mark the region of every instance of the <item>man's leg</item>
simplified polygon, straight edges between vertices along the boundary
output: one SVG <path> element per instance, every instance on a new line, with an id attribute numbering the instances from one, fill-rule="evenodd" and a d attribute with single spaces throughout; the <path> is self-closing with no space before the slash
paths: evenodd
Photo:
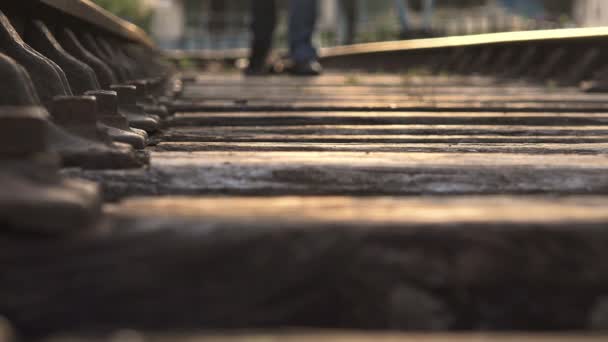
<path id="1" fill-rule="evenodd" d="M 290 0 L 289 17 L 290 54 L 295 63 L 305 63 L 317 60 L 317 52 L 312 43 L 312 40 L 316 22 L 318 9 L 318 0 Z"/>
<path id="2" fill-rule="evenodd" d="M 410 35 L 410 31 L 409 8 L 409 0 L 394 0 L 397 8 L 398 16 L 401 28 L 401 36 L 406 37 Z"/>
<path id="3" fill-rule="evenodd" d="M 423 3 L 423 28 L 426 34 L 432 34 L 433 32 L 433 23 L 434 9 L 435 1 L 433 0 L 424 0 Z"/>
<path id="4" fill-rule="evenodd" d="M 358 4 L 356 0 L 341 0 L 340 2 L 343 10 L 346 21 L 346 33 L 345 38 L 343 44 L 352 44 L 355 42 L 355 38 L 357 30 L 357 22 L 358 18 L 357 14 L 358 10 L 357 6 Z"/>
<path id="5" fill-rule="evenodd" d="M 268 56 L 272 47 L 273 36 L 276 25 L 277 19 L 276 3 L 275 0 L 251 0 L 252 18 L 252 23 L 251 27 L 253 36 L 251 46 L 249 71 L 255 72 L 264 69 Z"/>

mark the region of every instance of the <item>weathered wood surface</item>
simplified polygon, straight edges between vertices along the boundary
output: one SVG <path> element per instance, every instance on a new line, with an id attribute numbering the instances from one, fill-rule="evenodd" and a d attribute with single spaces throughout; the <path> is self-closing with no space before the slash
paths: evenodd
<path id="1" fill-rule="evenodd" d="M 174 195 L 237 194 L 309 195 L 320 194 L 378 195 L 539 193 L 564 194 L 605 194 L 604 161 L 606 151 L 608 113 L 567 108 L 556 112 L 547 111 L 539 104 L 537 112 L 438 111 L 418 112 L 329 111 L 321 112 L 281 112 L 282 103 L 272 102 L 270 112 L 241 112 L 242 107 L 221 112 L 178 113 L 163 134 L 158 137 L 150 170 L 131 172 L 84 173 L 85 178 L 103 181 L 109 199 L 114 200 L 129 195 Z M 289 102 L 303 95 L 341 98 L 344 103 L 351 103 L 354 97 L 376 96 L 405 97 L 435 96 L 457 98 L 459 90 L 466 97 L 486 97 L 541 100 L 575 99 L 601 103 L 605 95 L 583 94 L 572 88 L 551 88 L 516 82 L 498 82 L 494 79 L 371 75 L 344 76 L 332 74 L 313 79 L 269 78 L 244 78 L 240 75 L 202 76 L 185 91 L 217 99 L 252 95 L 256 100 L 272 93 Z M 586 163 L 579 158 L 591 158 Z"/>
<path id="2" fill-rule="evenodd" d="M 74 171 L 69 173 L 101 182 L 109 199 L 121 198 L 128 195 L 223 194 L 272 195 L 297 194 L 301 195 L 320 194 L 380 195 L 463 194 L 536 193 L 568 194 L 585 193 L 606 194 L 608 190 L 608 156 L 603 154 L 593 155 L 546 154 L 538 155 L 523 154 L 433 153 L 339 152 L 283 152 L 230 151 L 226 152 L 166 152 L 152 153 L 152 167 L 148 170 L 128 171 L 84 172 Z"/>
<path id="3" fill-rule="evenodd" d="M 226 135 L 243 134 L 253 135 L 258 134 L 313 135 L 325 135 L 329 134 L 340 135 L 372 135 L 376 134 L 397 135 L 438 135 L 442 134 L 451 135 L 510 135 L 514 136 L 551 135 L 563 136 L 568 135 L 608 135 L 608 125 L 584 126 L 551 126 L 501 125 L 497 124 L 491 125 L 413 125 L 336 125 L 268 126 L 255 127 L 243 126 L 177 127 L 169 130 L 164 133 L 182 133 Z M 163 140 L 168 139 L 168 135 L 164 134 Z"/>
<path id="4" fill-rule="evenodd" d="M 355 103 L 351 102 L 338 102 L 330 100 L 306 101 L 290 101 L 286 99 L 278 101 L 271 100 L 245 99 L 225 101 L 227 100 L 214 100 L 196 101 L 171 107 L 173 111 L 180 112 L 222 111 L 228 112 L 241 111 L 261 112 L 266 111 L 288 112 L 321 111 L 384 111 L 388 112 L 401 111 L 422 111 L 483 112 L 491 111 L 500 112 L 570 112 L 574 111 L 583 112 L 606 112 L 608 108 L 607 103 L 564 102 L 548 103 L 524 101 L 512 103 L 500 101 L 473 101 L 453 103 L 437 101 L 382 101 L 376 102 L 364 101 Z"/>
<path id="5" fill-rule="evenodd" d="M 379 87 L 386 86 L 417 85 L 423 85 L 435 87 L 444 86 L 467 86 L 484 87 L 491 86 L 500 88 L 511 87 L 524 87 L 539 88 L 524 82 L 506 82 L 489 77 L 475 76 L 456 76 L 448 75 L 442 76 L 404 75 L 397 75 L 385 73 L 379 73 L 373 74 L 353 72 L 349 73 L 326 73 L 322 77 L 305 79 L 280 76 L 260 77 L 245 77 L 238 73 L 205 74 L 197 73 L 193 75 L 194 82 L 187 84 L 188 87 L 205 86 L 241 86 L 245 84 L 249 86 L 293 86 L 300 87 L 304 86 L 325 87 L 341 87 L 349 84 L 349 80 L 356 76 L 359 85 Z"/>
<path id="6" fill-rule="evenodd" d="M 548 137 L 538 136 L 528 136 L 524 138 L 495 135 L 424 135 L 426 136 L 404 134 L 400 135 L 326 135 L 322 136 L 313 134 L 305 135 L 267 134 L 261 133 L 253 135 L 251 134 L 241 134 L 207 135 L 200 131 L 192 134 L 182 134 L 178 133 L 170 137 L 170 140 L 178 141 L 223 142 L 295 142 L 322 143 L 433 143 L 527 143 L 531 144 L 540 143 L 604 143 L 608 142 L 608 136 L 604 135 L 596 136 L 575 137 L 553 136 Z"/>
<path id="7" fill-rule="evenodd" d="M 524 80 L 503 79 L 499 78 L 482 76 L 432 75 L 423 75 L 411 73 L 396 74 L 384 73 L 372 73 L 351 71 L 344 73 L 325 73 L 322 77 L 305 79 L 280 76 L 260 77 L 246 77 L 238 73 L 204 74 L 199 73 L 193 76 L 193 82 L 188 82 L 186 91 L 193 90 L 199 90 L 199 95 L 205 93 L 203 88 L 207 88 L 262 87 L 281 87 L 314 88 L 332 91 L 350 87 L 373 87 L 377 89 L 400 87 L 405 91 L 414 92 L 419 89 L 424 90 L 435 89 L 439 90 L 444 88 L 453 89 L 459 88 L 466 89 L 470 88 L 488 92 L 501 92 L 505 90 L 515 92 L 540 91 L 544 92 L 551 91 L 557 91 L 565 93 L 578 93 L 579 89 L 575 87 L 556 87 L 551 81 L 544 85 L 540 84 L 532 84 Z"/>
<path id="8" fill-rule="evenodd" d="M 287 111 L 324 110 L 429 110 L 440 109 L 454 111 L 478 111 L 482 110 L 503 111 L 560 111 L 575 110 L 591 112 L 596 111 L 606 111 L 608 96 L 604 94 L 584 94 L 573 88 L 556 88 L 552 86 L 532 86 L 518 82 L 498 82 L 494 80 L 482 78 L 419 77 L 407 75 L 398 76 L 374 75 L 329 75 L 316 80 L 290 80 L 282 77 L 266 78 L 247 78 L 237 74 L 223 79 L 214 76 L 200 77 L 197 82 L 187 88 L 183 95 L 185 104 L 176 108 L 181 111 L 242 110 L 246 111 L 281 110 Z"/>
<path id="9" fill-rule="evenodd" d="M 371 135 L 397 136 L 406 135 L 448 135 L 486 135 L 521 136 L 526 137 L 530 136 L 557 135 L 562 136 L 566 135 L 579 136 L 606 136 L 606 126 L 573 126 L 569 127 L 547 126 L 503 125 L 499 123 L 493 126 L 487 125 L 419 125 L 415 124 L 409 125 L 371 125 L 347 126 L 337 125 L 285 126 L 240 127 L 227 126 L 196 128 L 187 127 L 171 129 L 165 132 L 176 136 L 180 134 L 191 134 L 195 136 L 200 135 L 203 140 L 206 135 L 230 136 L 247 135 L 253 136 L 260 135 L 283 135 L 287 136 L 302 135 L 321 136 L 344 135 L 358 136 Z M 164 134 L 163 139 L 170 139 L 170 135 Z"/>
<path id="10" fill-rule="evenodd" d="M 565 93 L 538 90 L 523 93 L 511 92 L 497 93 L 495 89 L 466 89 L 459 88 L 435 90 L 431 89 L 419 90 L 415 93 L 411 93 L 404 89 L 386 88 L 379 89 L 375 88 L 349 89 L 338 89 L 337 91 L 323 92 L 324 89 L 310 88 L 260 87 L 243 87 L 228 88 L 231 92 L 227 94 L 226 89 L 203 88 L 199 90 L 192 90 L 197 96 L 185 94 L 183 98 L 204 101 L 233 101 L 247 99 L 251 99 L 255 101 L 274 101 L 279 103 L 287 101 L 308 102 L 331 101 L 341 103 L 349 103 L 356 104 L 362 102 L 395 103 L 422 102 L 455 103 L 480 102 L 485 103 L 500 102 L 517 104 L 518 103 L 574 103 L 604 105 L 608 97 L 604 94 Z"/>
<path id="11" fill-rule="evenodd" d="M 601 335 L 568 334 L 560 335 L 538 334 L 452 334 L 437 335 L 417 334 L 377 334 L 357 332 L 309 332 L 299 333 L 295 332 L 275 333 L 250 333 L 216 335 L 202 334 L 169 334 L 147 335 L 132 331 L 123 331 L 112 334 L 107 338 L 92 339 L 86 338 L 64 337 L 51 339 L 47 342 L 130 342 L 134 341 L 151 342 L 284 342 L 309 342 L 313 341 L 324 342 L 366 342 L 371 341 L 388 342 L 518 342 L 604 342 L 608 337 Z"/>
<path id="12" fill-rule="evenodd" d="M 513 126 L 600 126 L 608 124 L 608 113 L 577 113 L 573 112 L 557 113 L 493 113 L 449 112 L 430 113 L 416 112 L 397 112 L 383 113 L 366 111 L 362 112 L 339 112 L 332 111 L 321 113 L 299 112 L 280 112 L 276 113 L 262 112 L 258 113 L 246 112 L 240 113 L 210 112 L 179 114 L 171 120 L 170 125 L 178 127 L 191 126 L 280 126 L 343 125 L 435 125 L 439 126 L 456 125 L 468 125 L 472 128 L 478 125 Z"/>
<path id="13" fill-rule="evenodd" d="M 289 152 L 362 152 L 366 153 L 383 152 L 405 152 L 444 153 L 448 152 L 461 153 L 505 153 L 528 154 L 604 154 L 608 153 L 608 144 L 602 143 L 523 143 L 518 144 L 508 143 L 431 143 L 381 143 L 375 144 L 363 143 L 307 143 L 291 141 L 289 142 L 201 142 L 162 142 L 152 149 L 157 152 L 201 152 L 222 151 Z"/>
<path id="14" fill-rule="evenodd" d="M 367 198 L 339 197 L 194 197 L 132 198 L 115 205 L 109 205 L 106 210 L 113 215 L 130 217 L 171 218 L 176 220 L 203 219 L 209 224 L 224 223 L 229 226 L 257 226 L 262 229 L 277 227 L 297 227 L 314 231 L 319 234 L 334 225 L 369 229 L 370 233 L 383 227 L 394 226 L 395 233 L 416 226 L 464 228 L 468 225 L 484 224 L 500 227 L 523 225 L 549 226 L 587 226 L 602 225 L 608 222 L 608 199 L 598 196 L 580 196 L 555 198 L 538 196 L 494 196 L 394 198 L 390 197 Z M 454 279 L 462 279 L 466 274 L 453 270 Z M 608 281 L 608 274 L 599 271 L 594 277 L 605 277 Z M 580 234 L 593 234 L 594 230 L 581 229 Z M 608 237 L 608 232 L 601 229 L 594 232 Z M 498 276 L 485 274 L 488 280 Z M 600 270 L 608 266 L 599 263 Z M 485 235 L 497 232 L 476 233 Z M 462 267 L 471 266 L 463 262 Z M 478 278 L 466 282 L 476 282 Z"/>
<path id="15" fill-rule="evenodd" d="M 0 282 L 0 310 L 13 314 L 13 322 L 19 329 L 43 333 L 56 331 L 98 332 L 124 327 L 154 331 L 173 329 L 234 329 L 291 327 L 416 330 L 563 330 L 605 328 L 604 300 L 608 286 L 608 265 L 598 261 L 606 258 L 608 211 L 606 197 L 580 197 L 554 198 L 545 196 L 447 197 L 397 198 L 307 197 L 261 197 L 135 198 L 105 209 L 114 222 L 104 230 L 67 240 L 39 240 L 5 237 L 0 238 L 0 264 L 6 277 Z"/>
<path id="16" fill-rule="evenodd" d="M 561 93 L 557 92 L 553 93 L 539 91 L 535 92 L 517 93 L 512 94 L 508 92 L 500 94 L 492 93 L 487 95 L 487 91 L 475 89 L 470 91 L 453 89 L 453 94 L 431 90 L 417 94 L 413 94 L 393 89 L 361 89 L 357 91 L 336 91 L 329 94 L 321 92 L 318 88 L 315 92 L 297 88 L 291 89 L 282 87 L 274 89 L 266 87 L 251 88 L 237 87 L 231 95 L 222 90 L 202 90 L 203 95 L 193 98 L 202 101 L 208 100 L 212 101 L 216 100 L 231 101 L 247 99 L 282 102 L 286 100 L 300 102 L 330 101 L 351 103 L 366 102 L 390 103 L 425 102 L 465 103 L 470 101 L 483 102 L 494 102 L 517 103 L 525 102 L 536 103 L 586 103 L 598 105 L 604 104 L 608 97 L 603 94 Z M 190 98 L 186 94 L 184 98 Z"/>
<path id="17" fill-rule="evenodd" d="M 403 96 L 403 98 L 414 97 L 451 97 L 457 99 L 458 94 L 466 98 L 475 95 L 483 97 L 492 97 L 499 98 L 520 96 L 537 101 L 544 100 L 538 97 L 532 98 L 533 94 L 547 96 L 547 99 L 556 99 L 560 96 L 569 99 L 581 99 L 598 100 L 605 99 L 608 95 L 599 93 L 581 93 L 577 88 L 552 88 L 539 86 L 519 85 L 506 86 L 492 85 L 486 85 L 474 86 L 453 84 L 440 86 L 433 84 L 422 85 L 398 84 L 351 84 L 347 81 L 342 84 L 315 84 L 301 83 L 292 85 L 281 83 L 269 83 L 251 82 L 248 78 L 233 84 L 227 81 L 220 83 L 213 83 L 188 86 L 185 90 L 185 95 L 190 95 L 194 98 L 206 97 L 233 98 L 274 96 L 282 94 L 288 96 L 301 96 L 338 97 L 351 98 L 359 95 L 370 96 L 383 96 L 390 97 Z"/>
<path id="18" fill-rule="evenodd" d="M 407 77 L 396 75 L 347 76 L 331 75 L 312 79 L 274 78 L 264 79 L 235 76 L 202 76 L 186 87 L 186 94 L 209 97 L 220 105 L 222 111 L 211 111 L 213 104 L 203 103 L 205 111 L 176 114 L 150 149 L 153 162 L 148 170 L 100 171 L 63 170 L 65 174 L 101 181 L 108 200 L 121 200 L 106 206 L 106 220 L 98 229 L 60 242 L 14 236 L 0 238 L 0 298 L 0 313 L 7 312 L 17 329 L 43 334 L 49 332 L 95 332 L 129 328 L 152 332 L 295 327 L 307 328 L 440 331 L 453 330 L 608 330 L 608 235 L 608 113 L 602 95 L 586 95 L 563 89 L 483 78 Z M 365 93 L 376 89 L 371 95 L 400 100 L 402 95 L 457 99 L 458 89 L 475 104 L 464 109 L 438 100 L 450 109 L 442 112 L 427 104 L 423 111 L 401 111 L 382 101 L 378 111 L 365 110 Z M 298 95 L 334 99 L 316 104 L 315 112 L 299 111 Z M 505 108 L 485 108 L 475 95 L 514 100 Z M 355 101 L 353 93 L 363 100 L 342 112 L 332 111 L 338 98 L 347 106 Z M 279 101 L 263 101 L 266 90 L 286 97 Z M 253 102 L 236 103 L 245 92 L 250 92 Z M 541 103 L 544 96 L 556 103 Z"/>

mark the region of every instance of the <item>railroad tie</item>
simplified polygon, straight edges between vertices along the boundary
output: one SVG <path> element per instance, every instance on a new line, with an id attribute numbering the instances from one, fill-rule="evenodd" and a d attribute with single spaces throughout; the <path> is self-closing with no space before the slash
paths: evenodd
<path id="1" fill-rule="evenodd" d="M 312 79 L 285 76 L 249 77 L 219 68 L 183 70 L 165 61 L 184 57 L 161 54 L 144 33 L 84 1 L 64 2 L 37 0 L 25 4 L 0 4 L 0 78 L 4 83 L 0 107 L 0 318 L 0 338 L 38 338 L 76 336 L 122 341 L 142 340 L 161 331 L 170 341 L 202 331 L 236 332 L 245 330 L 326 329 L 381 332 L 566 332 L 596 332 L 608 329 L 608 213 L 608 95 L 603 93 L 606 74 L 601 43 L 608 38 L 608 29 L 552 30 L 427 39 L 327 48 L 321 54 L 327 74 Z M 218 55 L 193 54 L 186 56 L 208 66 L 217 63 Z M 240 59 L 227 52 L 220 63 Z M 356 333 L 347 340 L 373 336 Z M 315 336 L 330 341 L 340 336 Z"/>

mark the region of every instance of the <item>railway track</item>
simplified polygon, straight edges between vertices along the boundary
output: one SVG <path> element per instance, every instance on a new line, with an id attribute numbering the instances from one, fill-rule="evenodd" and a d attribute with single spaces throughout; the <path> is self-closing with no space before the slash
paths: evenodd
<path id="1" fill-rule="evenodd" d="M 433 39 L 336 48 L 324 52 L 328 74 L 312 79 L 285 77 L 245 78 L 234 71 L 218 73 L 179 71 L 165 64 L 144 33 L 85 2 L 26 1 L 22 4 L 0 5 L 0 71 L 5 81 L 0 100 L 0 218 L 0 312 L 21 336 L 39 338 L 54 335 L 104 336 L 122 328 L 154 333 L 257 329 L 347 329 L 377 332 L 552 332 L 554 336 L 515 336 L 515 340 L 538 339 L 580 338 L 584 334 L 608 330 L 608 209 L 608 94 L 601 93 L 604 55 L 600 48 L 608 33 L 602 29 L 576 29 Z M 141 340 L 139 333 L 123 331 L 112 340 Z M 331 334 L 326 339 L 360 340 L 370 335 L 342 336 Z M 577 84 L 592 79 L 581 91 Z"/>

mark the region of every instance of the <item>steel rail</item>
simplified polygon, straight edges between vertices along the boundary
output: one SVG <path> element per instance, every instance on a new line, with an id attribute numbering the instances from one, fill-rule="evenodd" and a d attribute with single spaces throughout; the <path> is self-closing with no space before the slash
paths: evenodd
<path id="1" fill-rule="evenodd" d="M 554 80 L 563 85 L 574 85 L 587 80 L 595 81 L 585 86 L 585 91 L 605 91 L 606 87 L 604 72 L 608 66 L 605 62 L 605 47 L 608 40 L 608 27 L 598 27 L 508 32 L 424 39 L 407 40 L 360 44 L 327 48 L 320 50 L 322 64 L 331 68 L 348 69 L 405 71 L 420 67 L 435 73 L 468 74 L 485 74 L 509 78 L 524 78 L 543 81 Z"/>
<path id="2" fill-rule="evenodd" d="M 518 76 L 526 75 L 545 79 L 558 73 L 566 73 L 566 83 L 574 83 L 582 80 L 589 76 L 589 72 L 604 59 L 598 52 L 608 40 L 608 27 L 598 27 L 507 32 L 460 36 L 367 43 L 324 48 L 319 51 L 323 64 L 329 67 L 342 69 L 391 70 L 400 70 L 418 66 L 431 66 L 453 73 L 467 73 L 474 72 L 489 73 L 507 70 Z M 169 51 L 166 55 L 176 62 L 182 59 L 187 59 L 202 64 L 211 61 L 222 61 L 233 64 L 236 60 L 247 57 L 247 50 L 236 50 L 210 51 L 203 50 L 187 51 Z"/>
<path id="3" fill-rule="evenodd" d="M 484 46 L 482 45 L 498 45 L 555 41 L 564 42 L 571 42 L 575 41 L 604 39 L 608 40 L 608 27 L 600 27 L 596 28 L 579 28 L 525 31 L 493 33 L 484 34 L 421 39 L 406 40 L 358 44 L 325 48 L 320 51 L 323 58 L 339 57 L 345 55 L 368 54 L 414 50 L 439 49 L 450 48 Z"/>
<path id="4" fill-rule="evenodd" d="M 358 55 L 405 51 L 466 47 L 471 47 L 487 45 L 557 41 L 568 42 L 585 40 L 608 39 L 608 27 L 598 27 L 596 28 L 582 28 L 560 29 L 507 32 L 433 38 L 402 40 L 367 43 L 330 47 L 320 49 L 320 57 L 325 58 L 340 57 L 346 55 Z M 247 57 L 247 49 L 209 50 L 173 50 L 167 52 L 168 56 L 175 59 L 182 58 L 201 59 L 199 60 L 235 59 Z"/>
<path id="5" fill-rule="evenodd" d="M 127 40 L 133 41 L 151 48 L 157 47 L 154 42 L 143 29 L 127 21 L 122 19 L 89 0 L 27 0 L 21 3 L 29 6 L 28 11 L 35 12 L 31 14 L 38 16 L 47 9 L 54 9 L 62 14 L 85 23 L 107 33 L 112 34 Z M 14 3 L 10 2 L 5 4 L 0 4 L 0 8 L 14 6 L 19 6 L 19 3 Z"/>

